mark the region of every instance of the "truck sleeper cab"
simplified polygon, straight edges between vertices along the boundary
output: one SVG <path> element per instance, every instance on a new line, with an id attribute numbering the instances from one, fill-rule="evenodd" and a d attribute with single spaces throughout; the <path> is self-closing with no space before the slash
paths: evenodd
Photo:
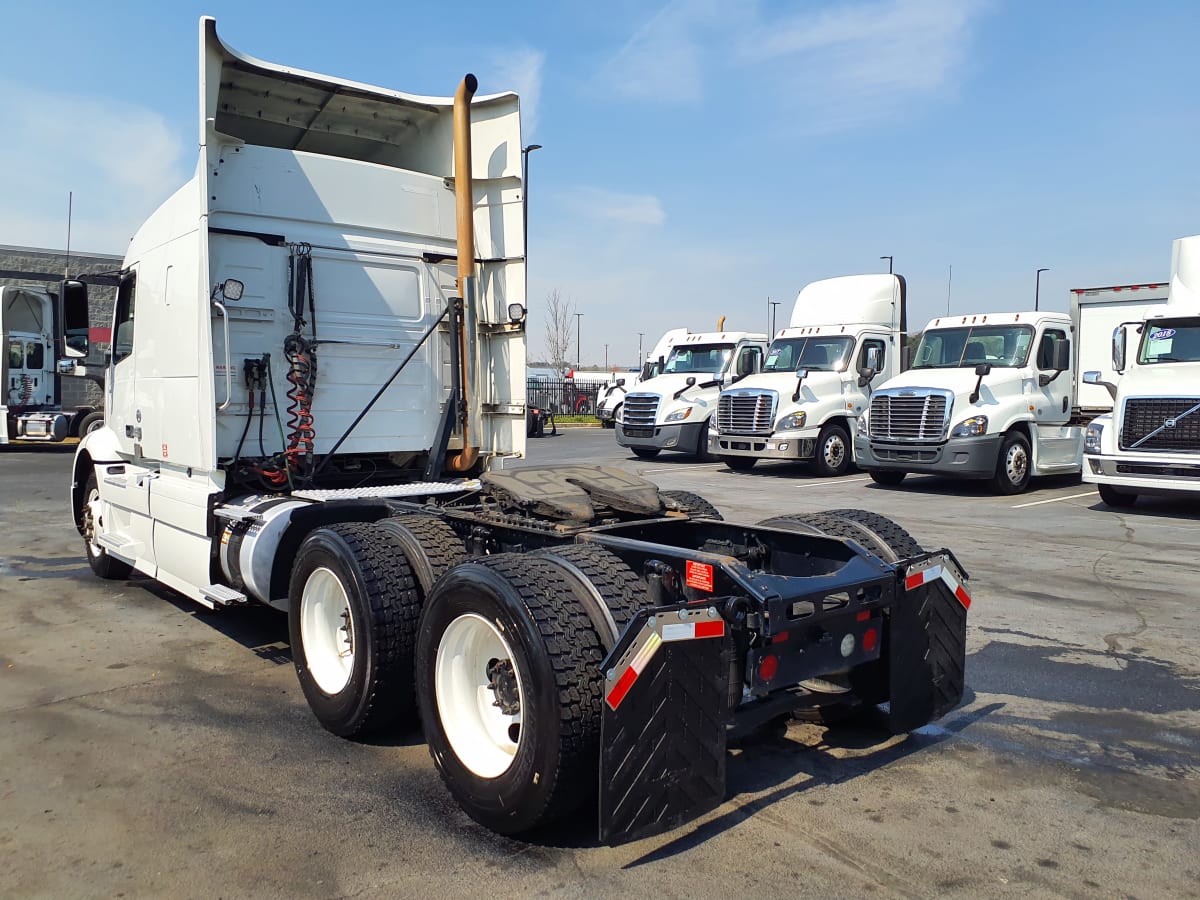
<path id="1" fill-rule="evenodd" d="M 909 471 L 988 481 L 1002 494 L 1025 491 L 1032 475 L 1076 472 L 1082 448 L 1082 429 L 1073 421 L 1072 322 L 1067 314 L 1029 312 L 943 317 L 930 321 L 915 349 L 910 370 L 889 381 L 874 393 L 867 415 L 859 421 L 855 441 L 856 463 L 880 484 L 898 485 Z"/>
<path id="2" fill-rule="evenodd" d="M 640 458 L 654 458 L 664 449 L 694 454 L 698 459 L 708 458 L 708 422 L 715 412 L 720 389 L 760 370 L 767 346 L 766 335 L 740 332 L 714 332 L 688 335 L 679 339 L 670 350 L 660 374 L 638 385 L 638 390 L 626 394 L 621 418 L 616 427 L 616 443 L 632 450 Z"/>
<path id="3" fill-rule="evenodd" d="M 826 477 L 844 474 L 853 463 L 853 433 L 874 389 L 902 370 L 905 325 L 906 287 L 902 276 L 875 274 L 834 278 L 810 283 L 797 296 L 789 327 L 781 330 L 772 343 L 760 372 L 721 393 L 709 432 L 709 451 L 733 470 L 748 470 L 760 459 L 811 461 L 815 472 Z"/>

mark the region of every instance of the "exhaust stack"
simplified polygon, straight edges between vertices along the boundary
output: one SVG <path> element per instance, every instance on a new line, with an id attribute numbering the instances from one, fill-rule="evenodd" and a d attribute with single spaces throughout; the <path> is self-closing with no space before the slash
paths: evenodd
<path id="1" fill-rule="evenodd" d="M 453 115 L 454 175 L 456 210 L 458 289 L 463 305 L 462 326 L 460 330 L 460 381 L 462 388 L 463 404 L 462 417 L 463 449 L 448 456 L 446 467 L 450 472 L 465 473 L 472 469 L 478 460 L 479 448 L 471 445 L 469 433 L 471 370 L 465 326 L 475 323 L 474 311 L 476 306 L 475 246 L 473 216 L 473 193 L 470 103 L 477 88 L 477 78 L 472 74 L 466 74 L 455 93 Z"/>

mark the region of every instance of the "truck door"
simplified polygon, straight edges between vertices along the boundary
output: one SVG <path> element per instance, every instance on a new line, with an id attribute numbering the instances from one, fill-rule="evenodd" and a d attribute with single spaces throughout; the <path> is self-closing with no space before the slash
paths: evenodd
<path id="1" fill-rule="evenodd" d="M 721 380 L 726 384 L 736 381 L 742 378 L 760 371 L 763 359 L 763 349 L 760 345 L 744 344 L 739 346 L 729 369 L 729 377 Z"/>
<path id="2" fill-rule="evenodd" d="M 1062 371 L 1048 385 L 1035 384 L 1036 421 L 1040 424 L 1065 424 L 1070 416 L 1071 389 L 1073 381 L 1070 371 Z M 1038 343 L 1035 365 L 1036 375 L 1055 376 L 1054 362 L 1056 345 L 1065 344 L 1069 347 L 1069 339 L 1065 330 L 1060 328 L 1047 328 L 1042 334 Z"/>
<path id="3" fill-rule="evenodd" d="M 116 434 L 122 455 L 131 460 L 135 454 L 135 444 L 141 443 L 136 410 L 136 393 L 135 362 L 133 355 L 136 273 L 129 270 L 121 279 L 115 304 L 111 351 L 111 366 L 107 380 L 108 404 L 106 411 L 106 422 Z"/>

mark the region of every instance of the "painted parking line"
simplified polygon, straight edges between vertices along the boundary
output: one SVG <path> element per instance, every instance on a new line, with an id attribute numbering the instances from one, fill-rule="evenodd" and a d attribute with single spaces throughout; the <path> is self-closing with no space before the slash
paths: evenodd
<path id="1" fill-rule="evenodd" d="M 1084 493 L 1036 501 L 1013 506 L 1012 508 L 1017 509 L 1052 503 L 1096 495 L 1097 491 L 1093 490 Z"/>
<path id="2" fill-rule="evenodd" d="M 870 481 L 869 475 L 864 477 L 855 477 L 832 480 L 808 481 L 804 487 L 836 486 L 844 484 Z"/>

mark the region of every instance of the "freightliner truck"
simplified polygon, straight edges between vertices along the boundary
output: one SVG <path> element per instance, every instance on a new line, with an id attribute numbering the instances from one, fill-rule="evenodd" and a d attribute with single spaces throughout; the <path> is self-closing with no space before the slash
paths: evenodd
<path id="1" fill-rule="evenodd" d="M 619 376 L 604 385 L 597 403 L 596 415 L 601 421 L 602 427 L 614 428 L 622 413 L 626 395 L 641 383 L 656 377 L 664 366 L 667 355 L 677 339 L 687 336 L 689 332 L 685 327 L 667 331 L 653 349 L 649 357 L 637 372 Z"/>
<path id="2" fill-rule="evenodd" d="M 1150 309 L 1138 320 L 1117 323 L 1112 342 L 1112 364 L 1119 381 L 1098 369 L 1085 372 L 1085 382 L 1108 390 L 1113 398 L 1112 411 L 1089 424 L 1085 440 L 1083 481 L 1097 485 L 1103 502 L 1112 507 L 1132 506 L 1139 495 L 1188 495 L 1200 491 L 1200 235 L 1174 241 L 1167 304 Z"/>
<path id="3" fill-rule="evenodd" d="M 64 409 L 62 403 L 62 377 L 85 377 L 102 384 L 104 368 L 85 358 L 79 342 L 89 333 L 86 313 L 81 322 L 62 323 L 59 295 L 36 285 L 0 286 L 0 342 L 4 355 L 0 360 L 0 382 L 4 389 L 0 399 L 0 444 L 7 443 L 10 438 L 33 441 L 60 441 L 98 427 L 103 421 L 103 413 L 91 407 Z"/>
<path id="4" fill-rule="evenodd" d="M 709 458 L 708 428 L 721 390 L 758 371 L 761 366 L 767 345 L 766 335 L 722 330 L 723 316 L 716 332 L 687 334 L 675 340 L 657 375 L 639 384 L 638 390 L 627 393 L 616 429 L 617 444 L 631 449 L 636 456 L 647 459 L 656 457 L 663 450 L 686 452 L 702 460 Z"/>
<path id="5" fill-rule="evenodd" d="M 789 324 L 774 338 L 760 372 L 721 392 L 715 416 L 710 420 L 709 451 L 733 470 L 746 470 L 762 459 L 811 461 L 815 473 L 826 476 L 843 475 L 853 462 L 852 435 L 874 389 L 902 370 L 905 333 L 905 283 L 901 275 L 869 274 L 826 279 L 809 284 L 798 294 Z"/>
<path id="6" fill-rule="evenodd" d="M 422 725 L 437 772 L 464 811 L 490 829 L 516 835 L 594 810 L 601 839 L 615 843 L 669 829 L 722 802 L 728 740 L 790 713 L 830 718 L 877 706 L 895 732 L 918 728 L 958 705 L 963 689 L 968 595 L 963 571 L 948 550 L 925 550 L 897 524 L 861 509 L 779 517 L 754 525 L 728 523 L 701 496 L 664 490 L 621 469 L 582 465 L 520 468 L 510 464 L 524 453 L 525 327 L 519 103 L 513 93 L 474 98 L 475 78 L 464 77 L 453 100 L 415 96 L 255 60 L 231 50 L 208 18 L 201 21 L 199 164 L 195 176 L 141 226 L 124 261 L 115 311 L 104 428 L 84 436 L 74 461 L 70 507 L 91 567 L 100 578 L 123 578 L 135 569 L 211 608 L 258 602 L 285 612 L 299 685 L 321 726 L 351 738 Z M 67 283 L 64 302 L 75 311 L 87 302 L 84 284 Z M 730 335 L 717 349 L 733 353 L 744 339 Z"/>
<path id="7" fill-rule="evenodd" d="M 855 439 L 855 460 L 878 484 L 898 485 L 909 472 L 988 480 L 997 492 L 1010 495 L 1027 490 L 1032 476 L 1080 472 L 1085 424 L 1113 407 L 1105 389 L 1083 383 L 1081 362 L 1107 354 L 1112 326 L 1164 301 L 1161 284 L 1072 291 L 1072 314 L 1041 311 L 944 316 L 930 321 L 911 355 L 911 368 L 876 389 L 866 415 L 859 419 Z"/>

